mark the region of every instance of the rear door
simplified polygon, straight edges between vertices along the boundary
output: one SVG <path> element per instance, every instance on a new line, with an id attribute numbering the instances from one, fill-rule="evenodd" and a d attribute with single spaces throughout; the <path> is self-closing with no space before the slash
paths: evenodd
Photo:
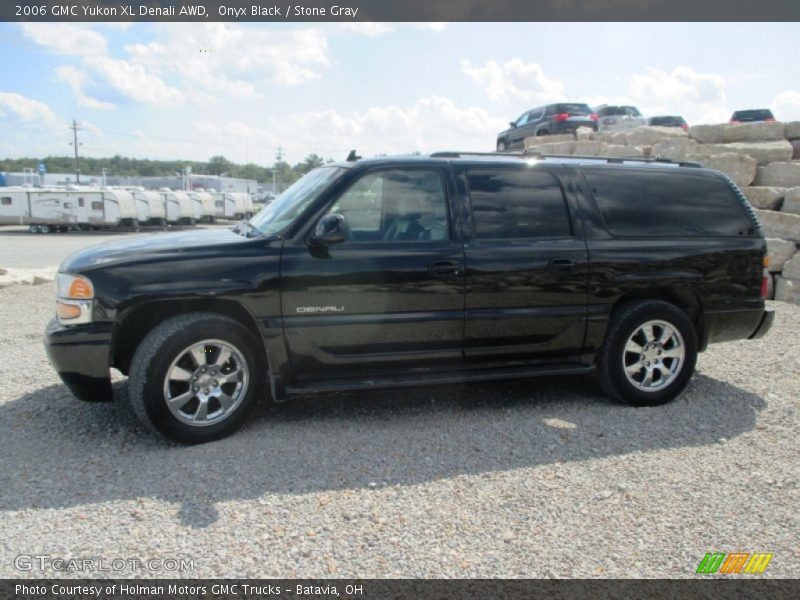
<path id="1" fill-rule="evenodd" d="M 352 233 L 347 241 L 322 248 L 309 247 L 306 236 L 285 242 L 281 265 L 281 299 L 285 337 L 294 372 L 301 378 L 339 377 L 460 367 L 464 304 L 463 243 L 452 234 L 449 200 L 453 186 L 450 168 L 438 165 L 414 168 L 398 167 L 377 168 L 362 173 L 337 197 L 329 203 L 323 214 L 335 213 L 344 216 Z"/>
<path id="2" fill-rule="evenodd" d="M 575 229 L 577 224 L 571 215 L 578 209 L 565 193 L 565 181 L 552 170 L 527 166 L 489 167 L 476 164 L 465 169 L 462 174 L 469 193 L 472 214 L 471 239 L 465 243 L 466 277 L 464 353 L 467 361 L 475 363 L 515 363 L 558 362 L 581 354 L 586 326 L 586 308 L 589 265 L 585 242 Z"/>

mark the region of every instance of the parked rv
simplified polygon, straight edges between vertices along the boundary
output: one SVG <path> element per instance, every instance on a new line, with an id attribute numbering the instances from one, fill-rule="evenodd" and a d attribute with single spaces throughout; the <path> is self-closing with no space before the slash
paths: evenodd
<path id="1" fill-rule="evenodd" d="M 202 204 L 198 201 L 192 200 L 187 192 L 179 191 L 174 191 L 167 189 L 159 192 L 164 199 L 166 208 L 166 218 L 169 224 L 193 224 L 202 218 Z"/>
<path id="2" fill-rule="evenodd" d="M 137 202 L 146 202 L 149 210 L 149 218 L 145 221 L 140 220 L 140 224 L 147 224 L 159 226 L 167 226 L 166 211 L 166 201 L 163 195 L 156 191 L 148 190 L 141 188 L 128 188 L 128 191 L 132 193 Z"/>
<path id="3" fill-rule="evenodd" d="M 235 219 L 248 219 L 253 216 L 254 213 L 252 199 L 249 193 L 237 192 L 230 194 L 234 197 L 236 205 L 236 211 Z"/>
<path id="4" fill-rule="evenodd" d="M 210 193 L 203 190 L 189 192 L 189 195 L 195 203 L 199 201 L 202 207 L 202 214 L 201 221 L 214 222 L 216 215 L 215 203 L 214 199 Z"/>
<path id="5" fill-rule="evenodd" d="M 220 192 L 210 192 L 214 200 L 216 217 L 220 219 L 236 219 L 236 200 L 232 193 Z"/>
<path id="6" fill-rule="evenodd" d="M 138 206 L 132 194 L 126 190 L 89 188 L 70 186 L 48 188 L 14 187 L 3 188 L 0 192 L 0 224 L 29 225 L 29 230 L 34 233 L 48 233 L 54 231 L 65 231 L 70 228 L 103 227 L 138 227 L 139 219 L 148 215 L 145 207 Z"/>

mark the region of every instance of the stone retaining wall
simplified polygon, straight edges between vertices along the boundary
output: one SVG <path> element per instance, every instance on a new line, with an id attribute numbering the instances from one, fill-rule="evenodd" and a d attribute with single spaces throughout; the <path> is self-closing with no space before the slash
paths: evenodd
<path id="1" fill-rule="evenodd" d="M 594 132 L 589 129 L 581 129 L 575 134 L 526 138 L 525 149 L 551 154 L 623 158 L 662 157 L 680 161 L 693 161 L 726 174 L 739 186 L 757 213 L 767 238 L 771 273 L 769 298 L 800 304 L 800 159 L 800 122 L 777 123 L 748 123 L 736 125 L 696 125 L 685 131 L 679 128 L 655 127 L 641 127 L 628 132 Z"/>

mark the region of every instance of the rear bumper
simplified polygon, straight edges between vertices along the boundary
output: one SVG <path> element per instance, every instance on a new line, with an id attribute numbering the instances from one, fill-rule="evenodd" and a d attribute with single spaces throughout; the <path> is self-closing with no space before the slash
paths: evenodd
<path id="1" fill-rule="evenodd" d="M 766 308 L 764 312 L 761 320 L 755 331 L 752 333 L 748 339 L 758 339 L 763 337 L 772 327 L 775 317 L 775 310 L 771 308 Z"/>
<path id="2" fill-rule="evenodd" d="M 45 330 L 45 348 L 49 361 L 63 381 L 78 398 L 85 400 L 97 400 L 106 395 L 110 398 L 111 392 L 109 371 L 112 328 L 112 323 L 94 323 L 64 327 L 56 319 L 52 319 Z"/>
<path id="3" fill-rule="evenodd" d="M 749 308 L 745 309 L 706 312 L 704 316 L 704 323 L 705 343 L 702 347 L 707 344 L 746 339 L 756 339 L 764 336 L 769 330 L 774 320 L 775 314 L 772 308 Z"/>
<path id="4" fill-rule="evenodd" d="M 558 133 L 575 132 L 578 128 L 583 127 L 589 128 L 595 131 L 598 131 L 598 125 L 596 121 L 588 120 L 590 121 L 568 122 L 562 122 L 554 123 L 551 129 L 551 133 Z"/>

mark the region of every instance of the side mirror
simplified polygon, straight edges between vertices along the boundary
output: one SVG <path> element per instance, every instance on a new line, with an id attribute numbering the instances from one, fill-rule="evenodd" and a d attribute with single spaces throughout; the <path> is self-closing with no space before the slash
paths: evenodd
<path id="1" fill-rule="evenodd" d="M 509 122 L 510 127 L 512 128 L 516 128 L 516 123 L 514 122 Z"/>
<path id="2" fill-rule="evenodd" d="M 310 240 L 311 245 L 318 246 L 323 246 L 345 242 L 348 237 L 347 233 L 349 228 L 346 220 L 344 216 L 340 214 L 327 214 L 317 224 Z"/>

